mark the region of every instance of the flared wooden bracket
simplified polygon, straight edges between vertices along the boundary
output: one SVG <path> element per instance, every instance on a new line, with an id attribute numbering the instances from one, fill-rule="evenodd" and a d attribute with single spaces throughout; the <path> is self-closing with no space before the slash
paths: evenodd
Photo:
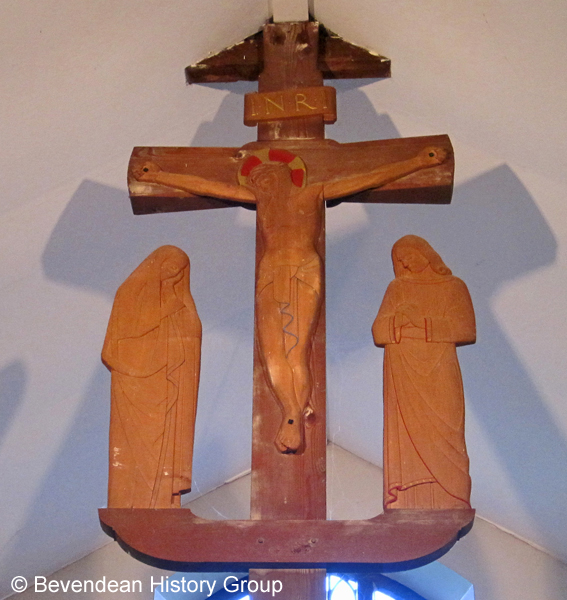
<path id="1" fill-rule="evenodd" d="M 322 72 L 324 79 L 383 78 L 390 78 L 390 59 L 351 43 L 330 31 L 320 24 L 319 33 L 318 69 Z M 256 81 L 264 68 L 263 51 L 263 32 L 262 30 L 238 43 L 185 69 L 187 83 L 208 83 L 246 81 Z"/>
<path id="2" fill-rule="evenodd" d="M 475 513 L 474 509 L 436 510 L 389 510 L 371 519 L 346 521 L 312 520 L 265 520 L 215 521 L 199 518 L 188 509 L 100 509 L 99 514 L 103 529 L 138 559 L 158 567 L 184 571 L 201 572 L 256 568 L 325 568 L 333 570 L 345 570 L 350 573 L 399 571 L 415 568 L 436 560 L 445 553 L 472 528 Z"/>

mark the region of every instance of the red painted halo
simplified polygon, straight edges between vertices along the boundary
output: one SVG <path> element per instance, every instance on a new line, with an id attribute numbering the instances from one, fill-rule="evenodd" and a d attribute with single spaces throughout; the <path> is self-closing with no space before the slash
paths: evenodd
<path id="1" fill-rule="evenodd" d="M 264 148 L 262 149 L 248 153 L 247 157 L 241 166 L 238 174 L 238 178 L 240 185 L 246 185 L 248 176 L 254 167 L 266 162 L 278 162 L 287 164 L 291 172 L 291 179 L 294 186 L 302 188 L 306 186 L 306 166 L 302 159 L 298 156 L 284 149 L 271 148 Z"/>

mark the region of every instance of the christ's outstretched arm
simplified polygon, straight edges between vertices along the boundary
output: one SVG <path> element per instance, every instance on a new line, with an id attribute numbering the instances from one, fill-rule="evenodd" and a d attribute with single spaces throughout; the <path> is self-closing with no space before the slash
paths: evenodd
<path id="1" fill-rule="evenodd" d="M 147 162 L 133 171 L 134 177 L 139 181 L 154 183 L 182 190 L 196 195 L 213 197 L 230 201 L 252 203 L 256 203 L 256 199 L 253 193 L 247 188 L 242 186 L 232 185 L 217 181 L 206 179 L 195 175 L 167 172 L 162 170 L 156 163 L 151 162 Z"/>
<path id="2" fill-rule="evenodd" d="M 382 186 L 417 171 L 439 165 L 446 159 L 447 153 L 444 149 L 437 147 L 427 147 L 414 157 L 410 159 L 383 165 L 367 173 L 336 179 L 323 184 L 323 195 L 325 200 L 330 200 L 342 197 L 366 190 Z"/>

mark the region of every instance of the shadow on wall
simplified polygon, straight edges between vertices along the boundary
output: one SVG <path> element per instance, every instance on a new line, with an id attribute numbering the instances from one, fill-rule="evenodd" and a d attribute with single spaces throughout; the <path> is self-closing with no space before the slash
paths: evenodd
<path id="1" fill-rule="evenodd" d="M 354 80 L 338 80 L 329 82 L 337 91 L 337 123 L 326 127 L 326 137 L 342 143 L 400 138 L 400 134 L 389 116 L 383 113 L 378 113 L 366 95 L 361 88 L 376 82 L 371 79 L 356 79 Z"/>
<path id="2" fill-rule="evenodd" d="M 38 488 L 37 496 L 30 505 L 27 519 L 3 550 L 2 572 L 12 576 L 27 570 L 31 574 L 49 573 L 64 566 L 58 562 L 62 556 L 74 555 L 76 560 L 85 554 L 85 549 L 101 546 L 105 540 L 96 517 L 96 508 L 105 504 L 107 460 L 106 456 L 109 407 L 106 398 L 108 383 L 104 375 L 105 370 L 101 365 L 96 370 L 76 417 L 74 424 Z M 1 583 L 0 594 L 8 592 L 9 578 Z"/>
<path id="3" fill-rule="evenodd" d="M 104 294 L 109 299 L 113 299 L 118 287 L 135 268 L 156 248 L 165 244 L 174 244 L 186 251 L 191 261 L 191 286 L 202 321 L 219 321 L 219 315 L 231 315 L 248 305 L 250 298 L 241 292 L 243 278 L 253 284 L 254 252 L 254 232 L 236 224 L 236 208 L 136 216 L 132 214 L 128 196 L 119 190 L 86 180 L 80 186 L 60 218 L 44 251 L 43 262 L 45 274 L 50 280 Z M 230 302 L 226 301 L 227 289 L 231 290 Z M 198 302 L 201 294 L 207 301 Z"/>
<path id="4" fill-rule="evenodd" d="M 210 465 L 218 465 L 217 484 L 248 467 L 251 432 L 252 344 L 245 342 L 252 339 L 255 250 L 255 230 L 237 223 L 239 208 L 137 216 L 133 216 L 126 192 L 85 180 L 80 186 L 56 225 L 43 256 L 44 271 L 50 280 L 103 294 L 111 301 L 118 287 L 146 256 L 163 244 L 173 244 L 186 251 L 191 261 L 191 288 L 204 329 L 203 356 L 195 446 L 194 488 L 197 492 L 201 481 L 206 488 L 211 482 Z M 242 115 L 243 96 L 232 93 L 225 97 L 213 121 L 201 124 L 190 146 L 226 145 L 240 146 L 250 140 L 250 130 L 242 126 L 234 128 L 235 114 Z M 106 454 L 107 424 L 99 430 L 101 452 Z M 108 374 L 103 369 L 100 374 L 107 382 L 107 388 L 96 390 L 108 405 Z M 237 86 L 241 94 L 250 90 L 250 83 Z M 231 401 L 234 393 L 243 398 L 240 404 Z M 84 402 L 90 404 L 100 398 L 86 396 Z M 240 461 L 234 472 L 235 456 Z M 100 325 L 102 332 L 107 328 L 105 322 Z"/>
<path id="5" fill-rule="evenodd" d="M 257 92 L 257 84 L 253 82 L 237 82 L 228 84 L 219 83 L 213 84 L 208 84 L 204 86 L 212 89 L 225 90 L 230 92 L 223 100 L 219 109 L 213 121 L 202 123 L 198 128 L 191 142 L 190 146 L 200 146 L 239 147 L 256 140 L 256 128 L 248 127 L 243 125 L 244 111 L 244 93 Z"/>
<path id="6" fill-rule="evenodd" d="M 191 288 L 204 328 L 202 376 L 195 446 L 194 487 L 204 480 L 204 486 L 218 485 L 249 466 L 251 435 L 253 286 L 255 257 L 255 234 L 253 229 L 237 223 L 238 208 L 143 216 L 133 216 L 126 192 L 90 181 L 84 181 L 73 196 L 53 231 L 42 258 L 45 275 L 50 281 L 103 295 L 111 302 L 119 285 L 156 247 L 172 243 L 188 252 L 191 262 Z M 92 378 L 67 437 L 46 473 L 24 523 L 3 553 L 2 573 L 18 573 L 24 556 L 30 573 L 49 572 L 61 567 L 61 555 L 73 561 L 108 540 L 100 529 L 96 509 L 106 504 L 109 403 L 110 376 L 99 362 L 94 367 Z M 231 93 L 223 102 L 214 122 L 202 123 L 192 145 L 240 145 L 250 141 L 250 132 L 241 125 L 233 135 L 227 125 L 235 122 L 236 104 L 242 104 L 242 98 Z M 0 397 L 3 418 L 0 427 L 0 435 L 5 432 L 23 394 L 26 373 L 18 362 L 1 372 L 7 395 Z M 249 336 L 248 352 L 241 350 Z M 99 325 L 103 333 L 107 325 L 106 320 Z M 0 596 L 9 591 L 0 585 Z M 226 389 L 230 383 L 231 395 Z"/>
<path id="7" fill-rule="evenodd" d="M 23 361 L 13 361 L 0 371 L 0 447 L 8 432 L 18 409 L 24 398 L 27 379 L 27 374 Z"/>
<path id="8" fill-rule="evenodd" d="M 567 531 L 567 516 L 562 508 L 567 494 L 567 445 L 539 393 L 495 318 L 491 306 L 492 299 L 505 284 L 555 262 L 557 244 L 549 227 L 528 192 L 510 168 L 504 165 L 456 187 L 452 204 L 448 206 L 366 205 L 367 224 L 355 232 L 328 244 L 327 279 L 328 306 L 327 319 L 330 370 L 348 360 L 349 355 L 372 347 L 371 326 L 393 273 L 390 254 L 393 243 L 407 233 L 417 234 L 428 240 L 457 275 L 467 283 L 475 306 L 478 335 L 477 344 L 460 350 L 468 407 L 475 415 L 516 489 L 516 494 L 548 547 L 561 547 L 561 532 Z M 330 399 L 330 409 L 336 423 L 349 423 L 334 441 L 348 448 L 350 435 L 354 448 L 362 430 L 374 436 L 373 443 L 379 443 L 376 431 L 381 431 L 381 384 L 355 410 L 340 398 Z M 488 479 L 474 458 L 476 448 L 469 446 L 475 492 L 486 504 L 477 508 L 489 518 L 495 489 L 481 489 L 480 484 Z M 384 123 L 384 117 L 371 119 L 368 111 L 367 124 L 372 133 Z M 381 371 L 382 353 L 376 349 L 375 368 Z M 368 425 L 368 414 L 377 418 Z"/>

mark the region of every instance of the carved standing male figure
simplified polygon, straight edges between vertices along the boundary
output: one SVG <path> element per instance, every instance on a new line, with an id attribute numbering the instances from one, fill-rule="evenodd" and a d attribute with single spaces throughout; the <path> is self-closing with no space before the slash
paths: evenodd
<path id="1" fill-rule="evenodd" d="M 441 148 L 429 147 L 410 159 L 379 166 L 366 173 L 309 185 L 304 168 L 291 169 L 292 163 L 304 163 L 286 150 L 247 152 L 240 173 L 240 186 L 209 180 L 193 175 L 162 171 L 155 162 L 147 162 L 134 174 L 138 180 L 160 184 L 199 195 L 255 204 L 257 209 L 257 224 L 264 246 L 264 252 L 260 260 L 256 285 L 256 328 L 260 346 L 260 352 L 270 386 L 282 411 L 282 421 L 275 443 L 281 453 L 295 453 L 301 448 L 305 420 L 316 418 L 311 407 L 312 380 L 309 365 L 314 332 L 322 302 L 322 259 L 316 248 L 323 224 L 324 202 L 387 184 L 416 171 L 442 164 L 447 153 Z"/>

